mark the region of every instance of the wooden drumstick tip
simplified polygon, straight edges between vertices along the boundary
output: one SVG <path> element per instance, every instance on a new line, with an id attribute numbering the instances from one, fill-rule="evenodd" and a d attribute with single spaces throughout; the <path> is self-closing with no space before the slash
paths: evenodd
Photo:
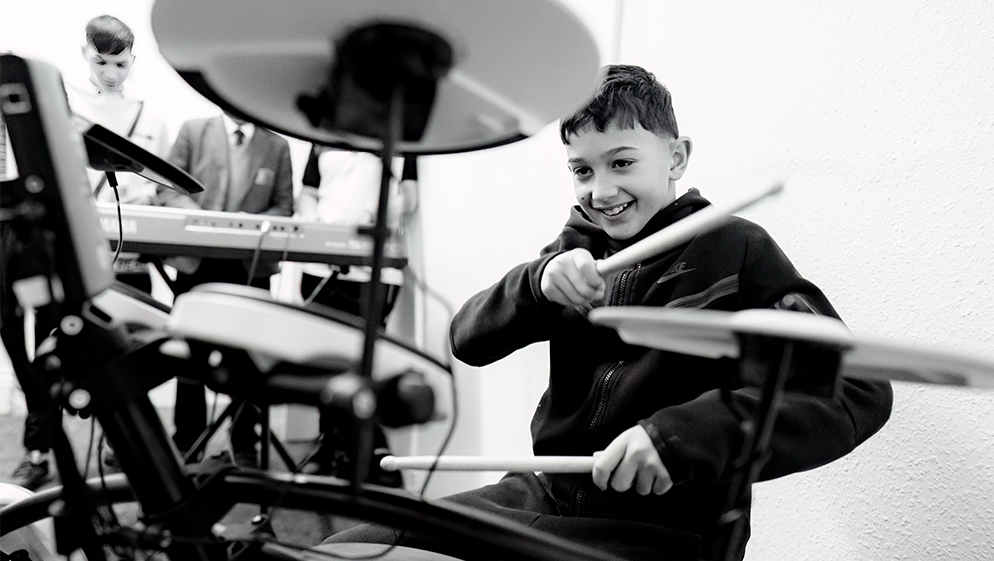
<path id="1" fill-rule="evenodd" d="M 398 470 L 397 459 L 395 456 L 390 455 L 382 458 L 380 462 L 380 467 L 386 471 L 392 472 Z"/>

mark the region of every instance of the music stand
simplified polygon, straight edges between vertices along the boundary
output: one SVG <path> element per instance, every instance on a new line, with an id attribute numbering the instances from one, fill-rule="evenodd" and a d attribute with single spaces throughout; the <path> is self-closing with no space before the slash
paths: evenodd
<path id="1" fill-rule="evenodd" d="M 99 124 L 93 124 L 82 134 L 88 158 L 88 166 L 92 169 L 109 173 L 122 172 L 130 172 L 186 195 L 202 192 L 204 188 L 201 183 L 184 171 L 135 144 L 128 139 L 113 132 Z"/>

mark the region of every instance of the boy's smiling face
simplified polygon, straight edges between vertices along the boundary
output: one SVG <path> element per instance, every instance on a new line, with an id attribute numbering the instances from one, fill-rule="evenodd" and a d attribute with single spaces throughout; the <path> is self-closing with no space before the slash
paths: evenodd
<path id="1" fill-rule="evenodd" d="M 614 239 L 625 240 L 637 235 L 655 214 L 675 200 L 675 181 L 682 176 L 690 153 L 690 140 L 685 137 L 675 139 L 655 134 L 636 124 L 634 129 L 622 129 L 612 122 L 603 133 L 589 128 L 571 136 L 567 146 L 568 166 L 572 173 L 576 199 L 588 217 Z"/>

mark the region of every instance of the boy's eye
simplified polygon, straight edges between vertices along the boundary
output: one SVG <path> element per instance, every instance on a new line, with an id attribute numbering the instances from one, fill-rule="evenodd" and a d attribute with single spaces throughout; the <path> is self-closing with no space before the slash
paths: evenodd
<path id="1" fill-rule="evenodd" d="M 588 176 L 592 172 L 591 168 L 584 166 L 580 166 L 573 169 L 574 176 L 580 177 L 584 177 Z"/>
<path id="2" fill-rule="evenodd" d="M 631 160 L 615 160 L 613 163 L 613 167 L 620 168 L 622 168 L 627 167 L 633 163 L 635 163 Z"/>

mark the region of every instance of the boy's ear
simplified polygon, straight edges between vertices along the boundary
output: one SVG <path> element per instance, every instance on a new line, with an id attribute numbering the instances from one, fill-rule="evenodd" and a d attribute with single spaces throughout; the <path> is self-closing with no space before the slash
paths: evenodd
<path id="1" fill-rule="evenodd" d="M 671 165 L 669 177 L 670 180 L 679 180 L 685 172 L 687 168 L 693 147 L 691 139 L 686 136 L 682 136 L 672 141 L 672 152 Z"/>

